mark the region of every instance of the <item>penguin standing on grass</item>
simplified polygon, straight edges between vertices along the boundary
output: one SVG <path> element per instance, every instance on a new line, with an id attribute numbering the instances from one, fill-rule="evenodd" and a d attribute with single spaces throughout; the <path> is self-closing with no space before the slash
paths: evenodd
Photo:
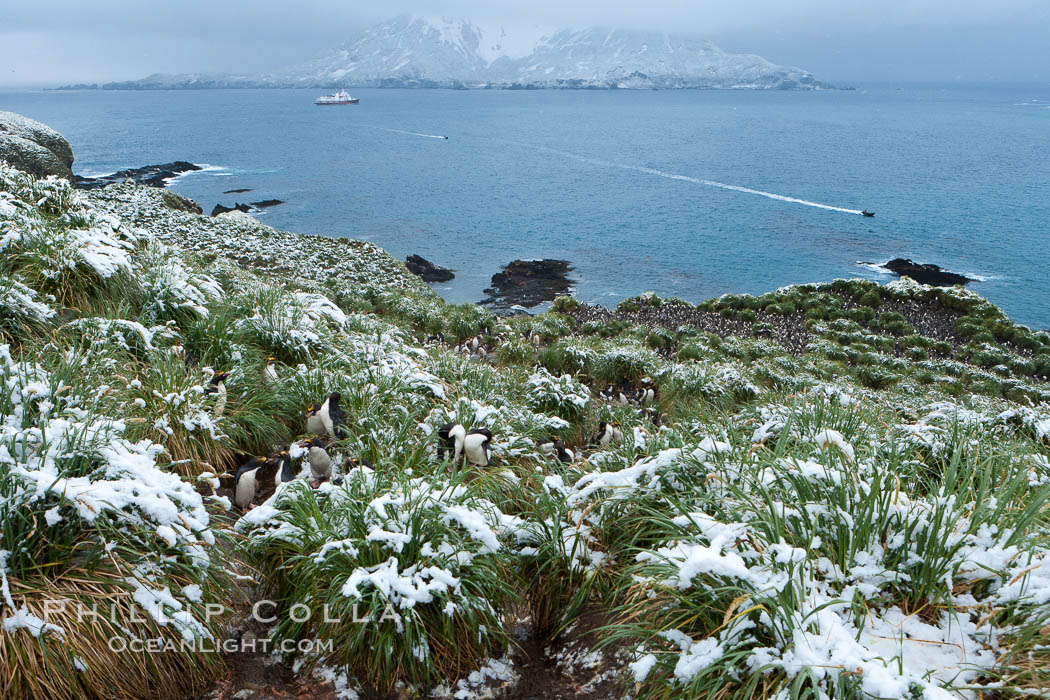
<path id="1" fill-rule="evenodd" d="M 207 394 L 215 394 L 217 397 L 212 416 L 215 420 L 223 416 L 226 407 L 227 399 L 227 391 L 225 386 L 225 382 L 229 375 L 229 372 L 223 371 L 217 371 L 213 376 L 206 391 Z"/>
<path id="2" fill-rule="evenodd" d="M 260 468 L 265 465 L 266 459 L 259 457 L 254 457 L 239 468 L 234 478 L 234 502 L 244 514 L 249 510 L 255 497 L 257 489 L 257 475 Z"/>
<path id="3" fill-rule="evenodd" d="M 437 452 L 438 461 L 443 461 L 450 451 L 453 455 L 453 462 L 458 464 L 463 453 L 465 439 L 467 434 L 465 428 L 457 422 L 452 422 L 441 426 L 436 430 L 440 440 Z"/>
<path id="4" fill-rule="evenodd" d="M 484 428 L 482 429 L 473 430 L 466 434 L 463 443 L 463 451 L 469 463 L 482 467 L 487 467 L 489 464 L 489 457 L 493 435 L 489 430 Z"/>
<path id="5" fill-rule="evenodd" d="M 308 448 L 308 458 L 311 474 L 311 486 L 316 489 L 322 482 L 331 479 L 333 461 L 324 444 L 320 439 L 315 437 L 308 441 L 304 446 Z"/>
<path id="6" fill-rule="evenodd" d="M 559 437 L 553 436 L 549 442 L 543 443 L 539 446 L 542 452 L 548 457 L 557 457 L 563 463 L 571 463 L 576 459 L 573 451 L 565 447 Z"/>
<path id="7" fill-rule="evenodd" d="M 268 357 L 266 365 L 263 372 L 266 383 L 271 384 L 275 384 L 280 380 L 276 370 L 276 359 L 272 356 Z"/>
<path id="8" fill-rule="evenodd" d="M 646 377 L 641 380 L 642 386 L 638 393 L 638 403 L 643 404 L 648 404 L 654 402 L 656 394 L 654 382 L 651 378 Z"/>
<path id="9" fill-rule="evenodd" d="M 274 479 L 275 487 L 279 487 L 281 484 L 289 482 L 293 480 L 297 477 L 297 472 L 293 469 L 291 457 L 287 451 L 281 451 L 272 458 L 277 464 L 277 468 L 275 472 Z"/>
<path id="10" fill-rule="evenodd" d="M 618 442 L 622 440 L 622 432 L 619 427 L 619 423 L 609 423 L 605 421 L 600 421 L 598 431 L 593 440 L 598 443 L 601 448 L 607 448 L 614 440 Z"/>
<path id="11" fill-rule="evenodd" d="M 334 440 L 342 438 L 342 428 L 345 418 L 340 406 L 341 395 L 337 392 L 333 392 L 317 410 L 312 404 L 308 412 L 306 429 L 307 433 L 326 436 Z"/>

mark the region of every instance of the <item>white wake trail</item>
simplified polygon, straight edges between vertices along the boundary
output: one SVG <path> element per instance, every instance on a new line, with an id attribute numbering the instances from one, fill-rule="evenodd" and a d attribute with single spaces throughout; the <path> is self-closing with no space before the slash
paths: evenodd
<path id="1" fill-rule="evenodd" d="M 389 128 L 379 127 L 383 130 L 393 133 L 397 133 L 414 136 L 421 137 L 439 139 L 447 140 L 447 136 L 430 134 L 421 133 Z"/>
<path id="2" fill-rule="evenodd" d="M 531 146 L 524 144 L 518 144 L 531 148 L 535 148 L 596 165 L 631 170 L 670 179 L 766 197 L 771 199 L 833 211 L 858 215 L 863 214 L 862 210 L 840 207 L 736 185 L 678 174 L 641 166 L 630 165 L 589 158 L 568 152 L 541 146 Z"/>
<path id="3" fill-rule="evenodd" d="M 772 199 L 787 202 L 833 211 L 861 215 L 863 210 L 852 209 L 825 204 L 736 185 L 727 184 L 711 180 L 695 178 L 637 166 L 621 166 L 655 175 L 724 189 L 762 196 Z"/>

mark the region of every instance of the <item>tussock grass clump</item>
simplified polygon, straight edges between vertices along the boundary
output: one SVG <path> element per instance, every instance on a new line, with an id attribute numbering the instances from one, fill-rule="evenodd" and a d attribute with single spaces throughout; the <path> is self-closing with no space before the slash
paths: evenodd
<path id="1" fill-rule="evenodd" d="M 577 419 L 581 417 L 591 400 L 588 388 L 568 375 L 555 376 L 540 367 L 528 380 L 528 396 L 530 404 L 535 410 L 553 414 L 566 419 Z"/>
<path id="2" fill-rule="evenodd" d="M 0 281 L 0 342 L 14 342 L 40 333 L 57 312 L 47 304 L 48 298 L 41 299 L 34 290 L 16 279 L 13 274 L 5 274 Z"/>
<path id="3" fill-rule="evenodd" d="M 525 545 L 518 552 L 518 585 L 524 596 L 535 632 L 546 638 L 554 638 L 576 619 L 590 598 L 596 574 L 604 556 L 598 549 L 590 527 L 581 521 L 569 522 L 570 509 L 566 503 L 566 492 L 562 478 L 556 475 L 545 479 L 540 489 L 523 489 L 523 500 L 530 504 L 517 538 Z"/>
<path id="4" fill-rule="evenodd" d="M 307 621 L 296 622 L 285 614 L 276 629 L 279 638 L 333 640 L 333 652 L 315 661 L 342 666 L 356 678 L 385 692 L 402 682 L 420 692 L 441 679 L 453 679 L 476 667 L 489 653 L 504 649 L 508 638 L 499 618 L 510 598 L 507 549 L 500 538 L 509 522 L 492 504 L 471 494 L 461 480 L 405 479 L 382 480 L 365 467 L 348 474 L 345 484 L 316 494 L 299 481 L 279 493 L 274 508 L 258 509 L 241 522 L 240 529 L 247 534 L 246 552 L 266 570 L 275 572 L 269 583 L 283 611 L 299 605 L 312 613 Z M 322 607 L 326 606 L 329 618 L 343 618 L 340 624 L 323 623 Z"/>
<path id="5" fill-rule="evenodd" d="M 108 417 L 94 387 L 65 368 L 53 373 L 40 364 L 13 360 L 8 345 L 0 347 L 0 455 L 0 587 L 3 591 L 4 634 L 0 636 L 0 657 L 6 670 L 0 685 L 4 697 L 180 697 L 200 689 L 221 671 L 219 656 L 202 654 L 180 644 L 213 644 L 221 637 L 223 616 L 208 617 L 205 605 L 227 605 L 232 595 L 231 583 L 213 551 L 217 541 L 200 495 L 176 475 L 161 471 L 154 461 L 163 448 L 146 440 L 132 442 L 124 434 L 124 423 Z M 132 641 L 152 637 L 170 645 L 156 654 L 144 649 L 124 653 Z"/>
<path id="6" fill-rule="evenodd" d="M 56 178 L 32 179 L 3 164 L 0 168 L 0 183 L 7 195 L 0 205 L 4 220 L 3 255 L 0 266 L 5 275 L 14 276 L 40 294 L 53 296 L 59 305 L 78 308 L 109 298 L 127 284 L 132 270 L 131 255 L 140 238 L 115 218 L 84 207 L 78 195 L 67 181 Z"/>

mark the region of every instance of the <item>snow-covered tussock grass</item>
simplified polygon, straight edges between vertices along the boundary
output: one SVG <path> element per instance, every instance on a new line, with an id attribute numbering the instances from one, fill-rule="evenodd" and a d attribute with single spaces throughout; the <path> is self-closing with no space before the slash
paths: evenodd
<path id="1" fill-rule="evenodd" d="M 277 230 L 247 216 L 236 219 L 225 217 L 204 217 L 167 208 L 162 203 L 163 191 L 157 188 L 117 185 L 85 193 L 83 197 L 94 207 L 114 214 L 131 225 L 147 230 L 155 237 L 176 246 L 182 251 L 215 261 L 214 266 L 224 269 L 247 269 L 295 280 L 305 291 L 355 299 L 392 290 L 399 295 L 408 292 L 437 300 L 429 288 L 384 251 L 372 243 L 341 237 L 354 231 L 332 231 L 323 236 L 309 236 Z"/>
<path id="2" fill-rule="evenodd" d="M 17 332 L 21 323 L 39 325 L 48 321 L 55 316 L 55 310 L 48 304 L 39 300 L 36 291 L 11 276 L 0 280 L 0 328 L 12 333 Z"/>
<path id="3" fill-rule="evenodd" d="M 580 415 L 590 402 L 590 393 L 587 387 L 569 375 L 556 377 L 540 366 L 528 379 L 529 402 L 536 410 L 549 412 L 561 416 L 570 417 Z"/>
<path id="4" fill-rule="evenodd" d="M 500 616 L 510 591 L 503 574 L 508 555 L 505 539 L 507 529 L 516 527 L 516 519 L 504 515 L 491 503 L 473 494 L 462 482 L 433 478 L 383 479 L 364 466 L 348 473 L 343 486 L 327 486 L 317 493 L 297 481 L 278 492 L 269 503 L 250 513 L 238 526 L 248 537 L 246 548 L 261 561 L 286 561 L 272 581 L 285 602 L 307 606 L 314 613 L 306 624 L 278 623 L 277 634 L 295 639 L 306 636 L 335 640 L 338 658 L 362 680 L 386 689 L 401 681 L 421 689 L 462 666 L 471 667 L 507 642 Z M 359 622 L 324 624 L 322 605 L 330 618 L 341 617 Z"/>
<path id="5" fill-rule="evenodd" d="M 355 377 L 357 381 L 375 383 L 380 377 L 400 382 L 408 391 L 421 391 L 439 399 L 445 398 L 445 387 L 441 380 L 430 371 L 430 361 L 428 355 L 418 348 L 410 347 L 401 333 L 395 329 L 387 329 L 377 334 L 349 333 L 347 339 L 340 346 L 341 351 L 364 366 Z"/>
<path id="6" fill-rule="evenodd" d="M 0 586 L 4 593 L 0 605 L 5 633 L 16 636 L 21 629 L 36 640 L 8 662 L 8 682 L 29 689 L 48 679 L 37 675 L 42 663 L 54 673 L 84 673 L 88 688 L 106 681 L 91 676 L 91 662 L 69 667 L 75 657 L 90 658 L 105 666 L 114 663 L 105 649 L 96 649 L 98 631 L 90 617 L 78 617 L 74 605 L 89 608 L 101 591 L 113 606 L 108 632 L 127 642 L 140 633 L 199 642 L 213 638 L 218 620 L 206 620 L 204 605 L 217 600 L 220 565 L 211 552 L 216 540 L 201 496 L 175 474 L 162 471 L 155 462 L 162 446 L 126 438 L 124 421 L 106 417 L 90 387 L 71 383 L 67 374 L 54 375 L 41 365 L 13 359 L 8 345 L 0 347 Z M 190 672 L 180 683 L 195 682 L 210 662 L 201 658 L 186 665 Z M 129 614 L 148 621 L 133 633 Z M 188 596 L 181 591 L 192 584 L 205 593 Z M 43 605 L 57 598 L 67 601 L 60 607 Z M 172 662 L 173 658 L 154 667 L 159 674 Z M 71 548 L 81 553 L 70 560 Z"/>
<path id="7" fill-rule="evenodd" d="M 224 293 L 220 284 L 214 277 L 197 271 L 187 266 L 180 255 L 172 248 L 157 241 L 150 241 L 136 258 L 136 278 L 141 286 L 147 302 L 144 313 L 160 318 L 170 318 L 180 309 L 187 309 L 200 316 L 208 316 L 207 304 L 224 300 Z"/>
<path id="8" fill-rule="evenodd" d="M 39 292 L 50 293 L 67 303 L 78 300 L 96 284 L 132 272 L 132 254 L 139 237 L 111 215 L 99 214 L 89 209 L 77 209 L 62 220 L 44 217 L 38 209 L 17 209 L 4 222 L 12 233 L 5 237 L 5 267 Z M 55 182 L 55 188 L 69 187 Z"/>
<path id="9" fill-rule="evenodd" d="M 326 675 L 388 686 L 401 680 L 420 693 L 506 651 L 508 599 L 525 607 L 536 634 L 546 639 L 578 620 L 611 626 L 600 636 L 635 658 L 623 682 L 634 697 L 966 696 L 965 684 L 1045 687 L 1047 655 L 1039 636 L 1050 614 L 1046 505 L 1050 480 L 1047 395 L 1039 374 L 1050 367 L 1050 336 L 1011 325 L 994 307 L 965 293 L 846 281 L 792 288 L 764 297 L 726 297 L 708 304 L 744 334 L 722 338 L 698 326 L 634 326 L 621 319 L 575 323 L 569 314 L 500 320 L 474 305 L 447 305 L 371 244 L 277 232 L 249 219 L 211 219 L 160 207 L 161 191 L 122 185 L 87 194 L 0 168 L 0 329 L 20 379 L 6 382 L 5 437 L 0 446 L 0 506 L 24 504 L 5 513 L 0 556 L 12 599 L 2 615 L 19 640 L 75 647 L 79 628 L 68 619 L 46 619 L 22 583 L 60 590 L 64 573 L 97 564 L 113 596 L 153 624 L 144 634 L 202 637 L 200 605 L 215 597 L 216 560 L 203 500 L 173 475 L 232 471 L 244 458 L 297 444 L 308 407 L 339 391 L 346 424 L 334 446 L 334 482 L 317 489 L 292 481 L 243 519 L 244 554 L 264 575 L 286 640 L 331 639 L 335 648 L 328 658 L 298 657 L 299 664 L 323 663 Z M 436 429 L 452 420 L 493 431 L 492 464 L 485 469 L 436 459 Z M 946 340 L 919 335 L 906 305 L 942 302 Z M 140 688 L 180 687 L 181 679 L 138 659 L 122 667 Z M 800 337 L 783 347 L 772 340 L 771 313 L 789 320 Z M 605 398 L 606 387 L 631 394 L 644 382 L 655 394 L 639 406 Z M 112 249 L 111 255 L 81 256 L 89 230 Z M 574 456 L 564 463 L 539 449 L 556 435 Z M 595 438 L 599 421 L 614 422 L 620 435 L 603 446 Z M 487 352 L 479 361 L 449 349 L 476 340 Z M 207 388 L 216 371 L 227 372 L 221 406 Z M 73 261 L 75 274 L 52 278 L 50 261 Z M 290 613 L 301 602 L 313 615 L 298 624 Z M 200 654 L 178 669 L 209 662 Z M 89 669 L 100 662 L 77 652 Z M 19 656 L 0 653 L 13 669 Z"/>
<path id="10" fill-rule="evenodd" d="M 840 688 L 876 697 L 954 697 L 954 690 L 1010 673 L 1008 649 L 1014 640 L 1027 638 L 1047 620 L 1047 536 L 1040 514 L 1050 500 L 1050 487 L 1031 481 L 1031 469 L 1015 456 L 1032 444 L 1015 441 L 998 455 L 964 463 L 958 453 L 945 465 L 932 491 L 912 476 L 913 465 L 902 453 L 874 445 L 860 453 L 837 431 L 825 428 L 814 436 L 813 445 L 785 458 L 762 451 L 749 457 L 734 451 L 720 456 L 700 488 L 666 490 L 667 499 L 647 508 L 650 532 L 657 531 L 665 544 L 635 550 L 636 565 L 623 583 L 630 589 L 629 619 L 640 621 L 622 627 L 623 638 L 642 639 L 632 669 L 647 698 L 671 692 L 700 697 L 731 680 L 731 696 L 750 698 L 757 684 L 785 688 L 796 682 L 831 696 Z M 668 478 L 654 463 L 643 461 L 629 469 L 580 478 L 575 490 L 614 485 L 628 494 L 654 490 L 655 477 Z M 846 416 L 827 416 L 828 407 L 817 402 L 797 425 L 847 423 Z M 863 422 L 854 424 L 854 436 L 874 442 L 882 439 Z M 794 404 L 794 417 L 808 410 L 806 405 Z M 862 455 L 871 449 L 878 456 L 871 462 Z"/>

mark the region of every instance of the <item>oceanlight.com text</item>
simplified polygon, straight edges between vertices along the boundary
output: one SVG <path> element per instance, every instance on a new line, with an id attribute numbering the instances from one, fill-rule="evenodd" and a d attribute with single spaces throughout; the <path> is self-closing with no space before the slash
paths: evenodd
<path id="1" fill-rule="evenodd" d="M 111 651 L 118 653 L 130 652 L 135 653 L 160 653 L 177 652 L 210 653 L 214 652 L 227 653 L 257 653 L 268 654 L 274 652 L 285 654 L 299 653 L 304 654 L 320 654 L 333 652 L 333 640 L 300 640 L 282 639 L 278 640 L 266 638 L 216 640 L 212 639 L 173 640 L 156 638 L 150 639 L 128 638 L 117 636 L 108 639 L 108 646 Z"/>

